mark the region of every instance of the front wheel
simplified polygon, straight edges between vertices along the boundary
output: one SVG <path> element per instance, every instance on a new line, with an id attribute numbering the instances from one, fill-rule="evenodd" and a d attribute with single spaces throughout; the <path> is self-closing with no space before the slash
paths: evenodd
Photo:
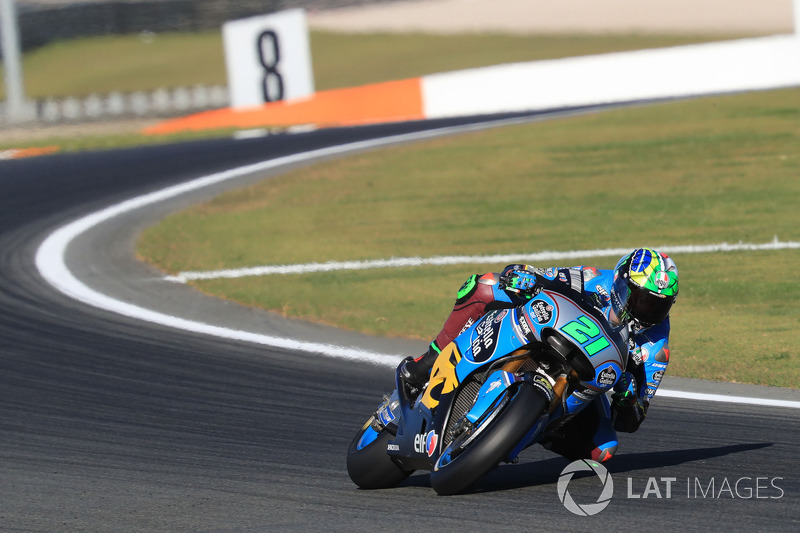
<path id="1" fill-rule="evenodd" d="M 358 433 L 350 445 L 347 456 L 347 467 L 349 476 L 355 484 L 364 489 L 377 489 L 394 487 L 409 476 L 414 471 L 408 471 L 399 467 L 387 453 L 388 441 L 394 436 L 385 429 L 378 432 L 371 426 L 372 417 Z"/>
<path id="2" fill-rule="evenodd" d="M 463 491 L 494 468 L 503 460 L 526 435 L 544 412 L 549 402 L 537 389 L 527 384 L 523 383 L 514 391 L 507 391 L 511 395 L 499 413 L 482 427 L 477 429 L 478 433 L 465 444 L 457 438 L 445 446 L 430 475 L 431 486 L 438 494 L 445 495 L 453 494 Z"/>

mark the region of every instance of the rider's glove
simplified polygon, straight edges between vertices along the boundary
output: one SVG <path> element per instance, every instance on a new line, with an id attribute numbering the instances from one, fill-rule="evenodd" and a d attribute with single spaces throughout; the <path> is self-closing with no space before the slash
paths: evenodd
<path id="1" fill-rule="evenodd" d="M 533 293 L 536 283 L 536 275 L 528 270 L 527 265 L 510 265 L 502 271 L 500 278 L 500 288 L 511 292 L 529 294 Z"/>
<path id="2" fill-rule="evenodd" d="M 618 382 L 613 388 L 614 392 L 611 397 L 613 402 L 617 405 L 623 407 L 627 407 L 636 403 L 638 399 L 638 389 L 635 377 L 629 372 L 623 372 Z"/>

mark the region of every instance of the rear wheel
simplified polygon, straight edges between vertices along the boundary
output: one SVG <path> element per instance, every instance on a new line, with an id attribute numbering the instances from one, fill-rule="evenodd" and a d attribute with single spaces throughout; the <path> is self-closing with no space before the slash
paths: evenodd
<path id="1" fill-rule="evenodd" d="M 350 445 L 347 456 L 347 467 L 350 478 L 358 486 L 365 489 L 376 489 L 393 487 L 408 477 L 414 471 L 401 469 L 387 453 L 387 444 L 394 436 L 385 429 L 377 432 L 371 425 L 372 417 L 358 433 Z"/>
<path id="2" fill-rule="evenodd" d="M 522 382 L 516 389 L 507 391 L 507 400 L 493 418 L 485 422 L 470 433 L 457 436 L 446 445 L 435 465 L 430 477 L 431 485 L 437 493 L 444 495 L 454 494 L 463 491 L 498 465 L 514 448 L 523 438 L 544 412 L 549 402 L 535 387 Z"/>

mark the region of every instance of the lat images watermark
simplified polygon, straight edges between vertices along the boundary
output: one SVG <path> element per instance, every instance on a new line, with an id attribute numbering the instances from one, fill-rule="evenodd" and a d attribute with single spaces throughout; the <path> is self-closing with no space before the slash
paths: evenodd
<path id="1" fill-rule="evenodd" d="M 637 480 L 629 476 L 626 480 L 625 499 L 669 499 L 684 498 L 690 500 L 703 499 L 756 500 L 779 500 L 785 496 L 785 492 L 781 486 L 784 478 L 763 476 L 715 477 L 689 477 L 682 479 L 675 477 L 649 477 L 645 480 Z M 558 495 L 565 508 L 574 514 L 582 516 L 590 516 L 600 513 L 609 505 L 614 494 L 614 482 L 611 475 L 602 464 L 589 460 L 578 460 L 571 463 L 561 472 L 557 486 Z M 599 478 L 601 488 L 595 501 L 580 502 L 570 493 L 569 486 L 575 474 L 581 472 L 590 472 Z"/>
<path id="2" fill-rule="evenodd" d="M 557 486 L 559 498 L 566 508 L 572 513 L 583 516 L 589 516 L 597 514 L 606 508 L 610 502 L 614 488 L 613 478 L 601 464 L 590 460 L 579 460 L 571 463 L 561 472 Z M 598 476 L 602 485 L 602 492 L 594 503 L 579 504 L 574 500 L 569 491 L 569 485 L 575 473 L 581 471 L 588 471 L 592 472 Z"/>
<path id="3" fill-rule="evenodd" d="M 786 494 L 780 486 L 783 477 L 757 477 L 743 476 L 738 478 L 718 477 L 703 478 L 693 477 L 687 478 L 684 486 L 682 481 L 678 485 L 678 479 L 673 477 L 649 477 L 643 489 L 637 490 L 635 482 L 631 477 L 627 478 L 627 499 L 661 498 L 670 499 L 677 497 L 683 497 L 683 489 L 685 485 L 685 498 L 691 499 L 780 499 Z"/>

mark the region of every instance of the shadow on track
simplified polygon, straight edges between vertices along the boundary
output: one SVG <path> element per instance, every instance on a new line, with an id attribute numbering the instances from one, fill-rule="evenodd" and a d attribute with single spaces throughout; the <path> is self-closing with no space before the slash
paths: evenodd
<path id="1" fill-rule="evenodd" d="M 714 447 L 624 454 L 616 456 L 608 463 L 604 465 L 612 475 L 627 472 L 663 468 L 750 451 L 757 450 L 772 446 L 774 444 L 765 442 Z M 502 465 L 490 473 L 473 488 L 465 493 L 496 492 L 548 485 L 556 483 L 562 471 L 570 461 L 560 456 L 549 459 L 534 461 L 519 465 Z M 398 486 L 430 488 L 429 475 L 425 472 L 419 471 Z M 580 472 L 576 477 L 581 477 Z"/>
<path id="2" fill-rule="evenodd" d="M 731 445 L 709 448 L 701 448 L 655 452 L 649 452 L 626 454 L 615 457 L 607 467 L 611 474 L 680 465 L 694 461 L 710 459 L 743 452 L 762 449 L 773 445 L 773 443 L 758 443 Z"/>

